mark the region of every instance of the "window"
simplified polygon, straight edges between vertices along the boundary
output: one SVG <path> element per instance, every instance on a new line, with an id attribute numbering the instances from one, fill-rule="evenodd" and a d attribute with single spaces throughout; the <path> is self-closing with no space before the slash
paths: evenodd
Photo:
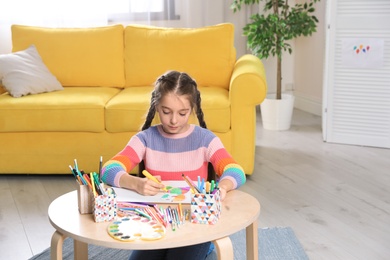
<path id="1" fill-rule="evenodd" d="M 180 16 L 175 14 L 175 0 L 115 0 L 110 3 L 108 15 L 108 19 L 109 23 L 115 22 L 132 21 L 138 21 L 161 20 L 179 20 Z"/>

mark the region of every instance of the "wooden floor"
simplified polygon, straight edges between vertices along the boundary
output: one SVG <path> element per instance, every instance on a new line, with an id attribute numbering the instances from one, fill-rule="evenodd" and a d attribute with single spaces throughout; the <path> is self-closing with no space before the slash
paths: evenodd
<path id="1" fill-rule="evenodd" d="M 263 130 L 258 115 L 257 139 L 255 173 L 248 177 L 247 182 L 241 189 L 257 197 L 262 206 L 259 222 L 260 227 L 291 226 L 311 259 L 390 259 L 390 149 L 373 148 L 327 143 L 322 142 L 321 118 L 295 109 L 291 129 L 287 131 L 271 131 Z M 51 236 L 54 230 L 48 221 L 47 210 L 51 201 L 62 194 L 75 189 L 75 182 L 72 176 L 0 175 L 0 259 L 26 259 L 50 246 Z"/>

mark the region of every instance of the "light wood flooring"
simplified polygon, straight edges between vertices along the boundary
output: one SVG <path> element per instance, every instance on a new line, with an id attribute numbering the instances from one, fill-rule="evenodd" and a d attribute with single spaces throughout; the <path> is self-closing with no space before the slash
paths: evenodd
<path id="1" fill-rule="evenodd" d="M 259 221 L 259 227 L 288 226 L 292 227 L 310 259 L 390 259 L 390 149 L 385 149 L 326 143 L 322 141 L 321 118 L 295 109 L 291 129 L 287 131 L 270 131 L 262 129 L 259 114 L 258 117 L 255 173 L 247 178 L 247 182 L 241 189 L 255 196 L 262 205 Z M 50 246 L 51 236 L 54 230 L 48 221 L 47 210 L 50 202 L 59 196 L 76 188 L 73 177 L 60 175 L 0 175 L 0 259 L 27 259 Z"/>

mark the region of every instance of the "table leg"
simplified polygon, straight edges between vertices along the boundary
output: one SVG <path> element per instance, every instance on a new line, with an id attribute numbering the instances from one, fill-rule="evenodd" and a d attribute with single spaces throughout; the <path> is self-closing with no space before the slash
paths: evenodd
<path id="1" fill-rule="evenodd" d="M 250 260 L 258 260 L 258 223 L 256 219 L 253 223 L 246 228 L 246 249 L 247 259 Z"/>
<path id="2" fill-rule="evenodd" d="M 57 231 L 55 231 L 52 236 L 51 243 L 51 260 L 58 260 L 62 259 L 62 249 L 65 236 L 60 233 Z"/>
<path id="3" fill-rule="evenodd" d="M 233 260 L 234 257 L 233 248 L 231 241 L 229 237 L 226 237 L 213 241 L 214 244 L 216 249 L 218 260 Z"/>
<path id="4" fill-rule="evenodd" d="M 88 244 L 86 243 L 75 240 L 74 241 L 74 259 L 77 260 L 87 260 L 88 258 Z"/>

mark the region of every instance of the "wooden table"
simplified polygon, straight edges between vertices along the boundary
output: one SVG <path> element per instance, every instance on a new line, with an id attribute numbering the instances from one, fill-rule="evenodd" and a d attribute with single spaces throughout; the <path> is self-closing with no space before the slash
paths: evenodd
<path id="1" fill-rule="evenodd" d="M 63 242 L 66 237 L 70 237 L 74 239 L 74 259 L 88 259 L 88 244 L 92 244 L 112 248 L 132 250 L 143 250 L 168 248 L 186 246 L 211 241 L 213 242 L 217 251 L 218 259 L 233 259 L 233 246 L 228 236 L 246 227 L 246 245 L 247 259 L 258 259 L 258 229 L 257 222 L 260 211 L 260 204 L 254 197 L 244 192 L 235 190 L 228 193 L 225 199 L 222 203 L 221 217 L 215 225 L 195 224 L 188 221 L 174 232 L 168 227 L 164 238 L 153 241 L 143 241 L 139 240 L 132 242 L 123 242 L 113 239 L 107 232 L 107 228 L 108 222 L 95 223 L 91 214 L 79 214 L 77 202 L 77 191 L 70 192 L 59 197 L 50 204 L 48 211 L 49 219 L 52 225 L 56 230 L 52 236 L 51 245 L 51 259 L 62 259 L 62 248 Z"/>

